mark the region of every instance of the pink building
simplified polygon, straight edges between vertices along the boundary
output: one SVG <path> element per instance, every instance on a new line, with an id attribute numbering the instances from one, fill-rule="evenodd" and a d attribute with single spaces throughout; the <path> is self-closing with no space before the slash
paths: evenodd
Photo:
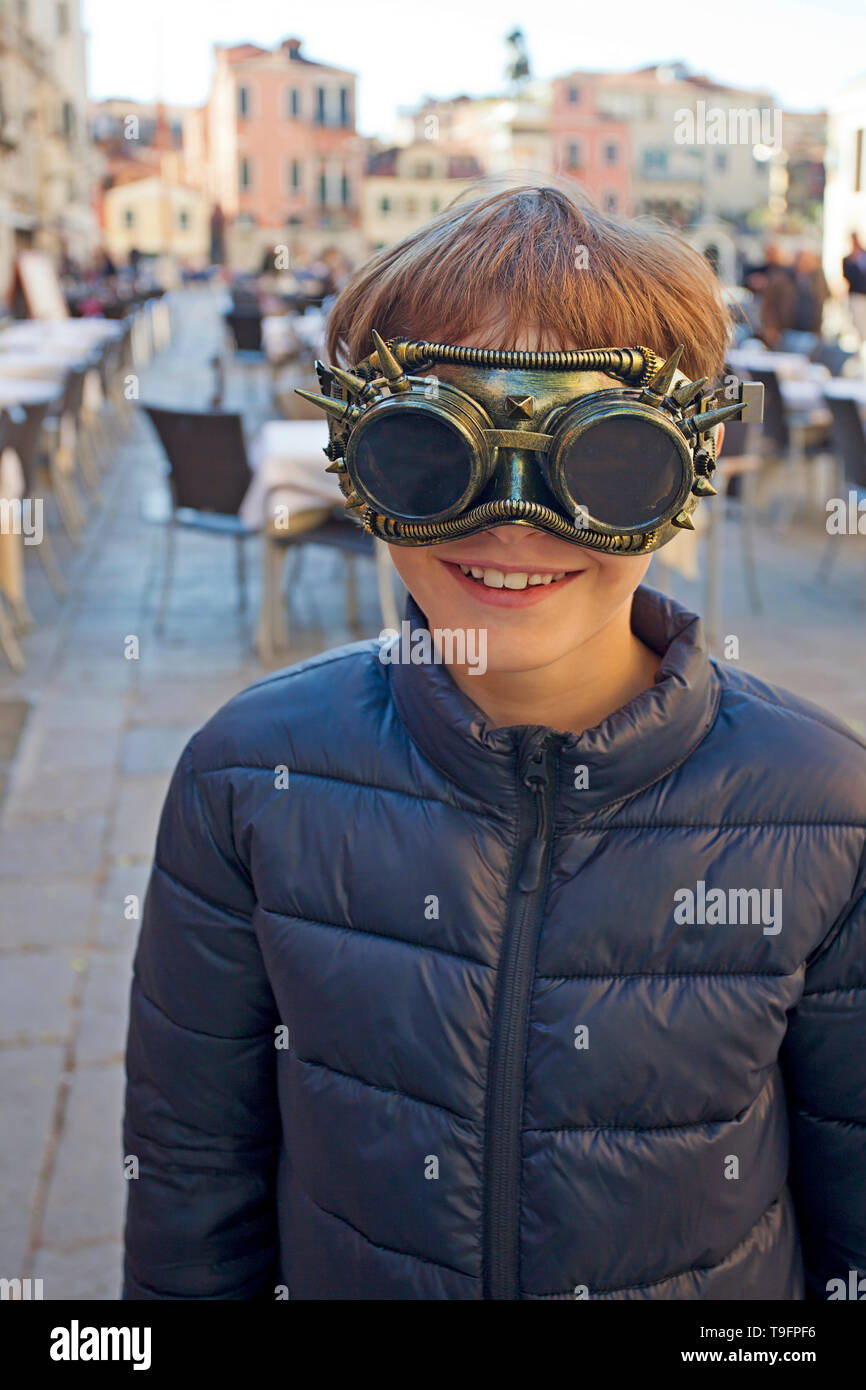
<path id="1" fill-rule="evenodd" d="M 552 84 L 551 128 L 554 172 L 576 180 L 602 209 L 624 215 L 631 214 L 631 149 L 628 123 L 599 114 L 596 98 L 597 88 L 593 74 L 578 72 L 556 78 Z"/>
<path id="2" fill-rule="evenodd" d="M 304 58 L 299 39 L 287 39 L 273 51 L 250 44 L 215 48 L 215 70 L 207 110 L 208 152 L 213 200 L 220 206 L 236 245 L 247 245 L 250 259 L 283 241 L 300 257 L 313 257 L 330 245 L 336 245 L 354 257 L 362 246 L 360 227 L 360 187 L 363 168 L 362 143 L 355 130 L 355 73 Z"/>

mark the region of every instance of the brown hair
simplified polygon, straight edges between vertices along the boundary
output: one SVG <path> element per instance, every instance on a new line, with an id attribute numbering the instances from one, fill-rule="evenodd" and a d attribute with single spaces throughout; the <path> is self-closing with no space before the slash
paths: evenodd
<path id="1" fill-rule="evenodd" d="M 387 337 L 404 336 L 458 342 L 482 329 L 493 334 L 489 343 L 473 338 L 475 346 L 510 347 L 527 327 L 538 330 L 538 349 L 646 346 L 665 356 L 681 342 L 685 344 L 681 368 L 693 376 L 715 377 L 722 368 L 731 323 L 717 279 L 706 260 L 671 229 L 648 219 L 628 220 L 600 211 L 576 184 L 556 180 L 542 183 L 462 195 L 439 215 L 401 241 L 378 252 L 353 274 L 329 315 L 326 347 L 331 361 L 349 367 L 372 351 L 371 329 Z"/>

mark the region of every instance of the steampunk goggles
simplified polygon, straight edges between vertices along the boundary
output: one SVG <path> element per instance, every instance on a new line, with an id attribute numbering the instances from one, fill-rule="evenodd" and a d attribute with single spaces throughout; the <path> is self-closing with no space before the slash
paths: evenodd
<path id="1" fill-rule="evenodd" d="M 589 548 L 631 553 L 655 551 L 683 529 L 694 529 L 691 515 L 700 497 L 714 495 L 717 426 L 738 415 L 747 423 L 762 419 L 763 386 L 746 382 L 704 395 L 707 378 L 689 381 L 678 369 L 682 345 L 665 361 L 645 347 L 548 352 L 471 348 L 403 339 L 384 340 L 373 331 L 374 351 L 350 372 L 315 363 L 322 394 L 297 391 L 328 413 L 330 471 L 337 473 L 347 507 L 371 534 L 397 545 L 430 545 L 507 523 L 528 524 Z"/>

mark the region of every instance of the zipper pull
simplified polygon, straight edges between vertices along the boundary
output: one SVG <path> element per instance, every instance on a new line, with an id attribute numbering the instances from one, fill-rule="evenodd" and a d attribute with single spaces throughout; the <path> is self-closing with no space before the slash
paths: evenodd
<path id="1" fill-rule="evenodd" d="M 546 759 L 547 746 L 543 745 L 533 758 L 523 778 L 524 784 L 532 790 L 536 798 L 537 816 L 535 837 L 528 844 L 518 880 L 518 892 L 533 892 L 539 887 L 542 867 L 547 845 L 547 807 L 546 794 L 550 784 L 550 776 Z"/>

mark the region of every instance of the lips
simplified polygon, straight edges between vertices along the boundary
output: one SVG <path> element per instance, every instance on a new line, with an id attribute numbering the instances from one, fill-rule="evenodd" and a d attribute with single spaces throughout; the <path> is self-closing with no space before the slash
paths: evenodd
<path id="1" fill-rule="evenodd" d="M 523 569 L 467 563 L 463 561 L 439 560 L 458 584 L 480 602 L 499 607 L 521 607 L 533 605 L 565 587 L 578 578 L 583 570 L 565 571 Z"/>

